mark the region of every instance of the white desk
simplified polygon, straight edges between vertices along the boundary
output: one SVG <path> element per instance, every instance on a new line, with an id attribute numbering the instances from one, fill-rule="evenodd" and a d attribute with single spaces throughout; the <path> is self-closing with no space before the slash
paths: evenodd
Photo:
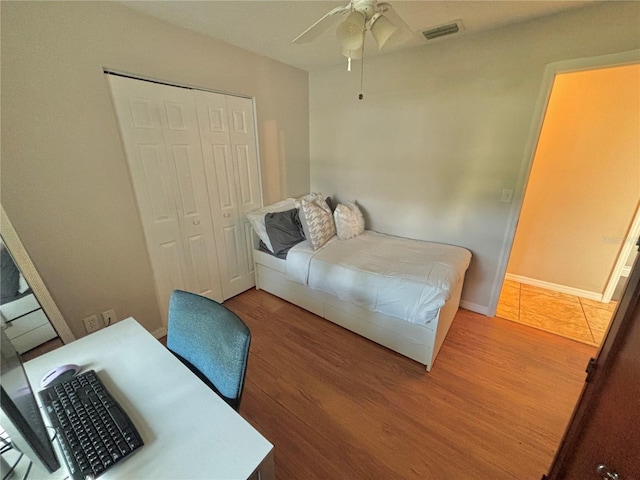
<path id="1" fill-rule="evenodd" d="M 102 381 L 134 422 L 145 444 L 139 451 L 101 476 L 100 480 L 120 478 L 133 479 L 256 479 L 266 480 L 274 478 L 273 445 L 269 442 L 190 371 L 161 344 L 133 319 L 129 318 L 26 363 L 25 368 L 34 389 L 38 389 L 40 378 L 52 367 L 69 363 L 81 365 L 85 370 L 94 369 Z"/>

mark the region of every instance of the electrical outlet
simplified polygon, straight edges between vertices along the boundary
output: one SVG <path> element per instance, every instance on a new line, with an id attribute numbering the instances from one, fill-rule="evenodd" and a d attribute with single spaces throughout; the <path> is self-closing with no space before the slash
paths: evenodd
<path id="1" fill-rule="evenodd" d="M 116 322 L 115 314 L 115 310 L 109 310 L 102 313 L 103 325 L 108 326 Z"/>
<path id="2" fill-rule="evenodd" d="M 87 333 L 91 333 L 101 328 L 97 315 L 93 315 L 91 316 L 83 319 L 84 325 L 87 332 Z"/>

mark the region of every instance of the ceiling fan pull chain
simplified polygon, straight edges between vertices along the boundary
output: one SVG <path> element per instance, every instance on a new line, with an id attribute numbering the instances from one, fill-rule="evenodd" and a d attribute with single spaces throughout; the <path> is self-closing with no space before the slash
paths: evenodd
<path id="1" fill-rule="evenodd" d="M 360 82 L 360 92 L 358 97 L 360 101 L 361 100 L 363 99 L 363 82 L 364 62 L 364 39 L 363 42 L 362 47 L 361 64 L 361 68 L 360 77 L 361 75 Z M 363 31 L 363 35 L 364 37 L 364 33 Z"/>

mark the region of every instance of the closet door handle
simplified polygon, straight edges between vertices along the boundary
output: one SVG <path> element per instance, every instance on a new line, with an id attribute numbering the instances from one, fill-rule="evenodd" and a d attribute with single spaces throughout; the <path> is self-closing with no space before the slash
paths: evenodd
<path id="1" fill-rule="evenodd" d="M 230 217 L 230 213 L 224 213 L 223 216 L 224 217 L 226 218 Z"/>
<path id="2" fill-rule="evenodd" d="M 198 220 L 194 220 L 193 223 L 193 225 L 197 225 L 196 226 L 200 224 L 200 221 Z"/>

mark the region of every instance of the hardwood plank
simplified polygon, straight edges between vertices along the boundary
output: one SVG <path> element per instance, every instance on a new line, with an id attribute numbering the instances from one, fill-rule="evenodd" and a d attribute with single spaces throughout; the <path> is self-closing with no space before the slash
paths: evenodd
<path id="1" fill-rule="evenodd" d="M 58 336 L 26 352 L 21 355 L 22 361 L 25 362 L 49 352 L 58 348 L 64 345 L 62 341 Z"/>
<path id="2" fill-rule="evenodd" d="M 243 400 L 240 413 L 275 445 L 275 466 L 277 479 L 401 479 L 449 478 L 462 479 L 539 479 L 549 466 L 583 384 L 587 360 L 597 352 L 595 348 L 505 320 L 486 317 L 460 309 L 430 374 L 423 366 L 265 292 L 250 290 L 224 303 L 242 317 L 252 330 L 252 343 Z"/>

